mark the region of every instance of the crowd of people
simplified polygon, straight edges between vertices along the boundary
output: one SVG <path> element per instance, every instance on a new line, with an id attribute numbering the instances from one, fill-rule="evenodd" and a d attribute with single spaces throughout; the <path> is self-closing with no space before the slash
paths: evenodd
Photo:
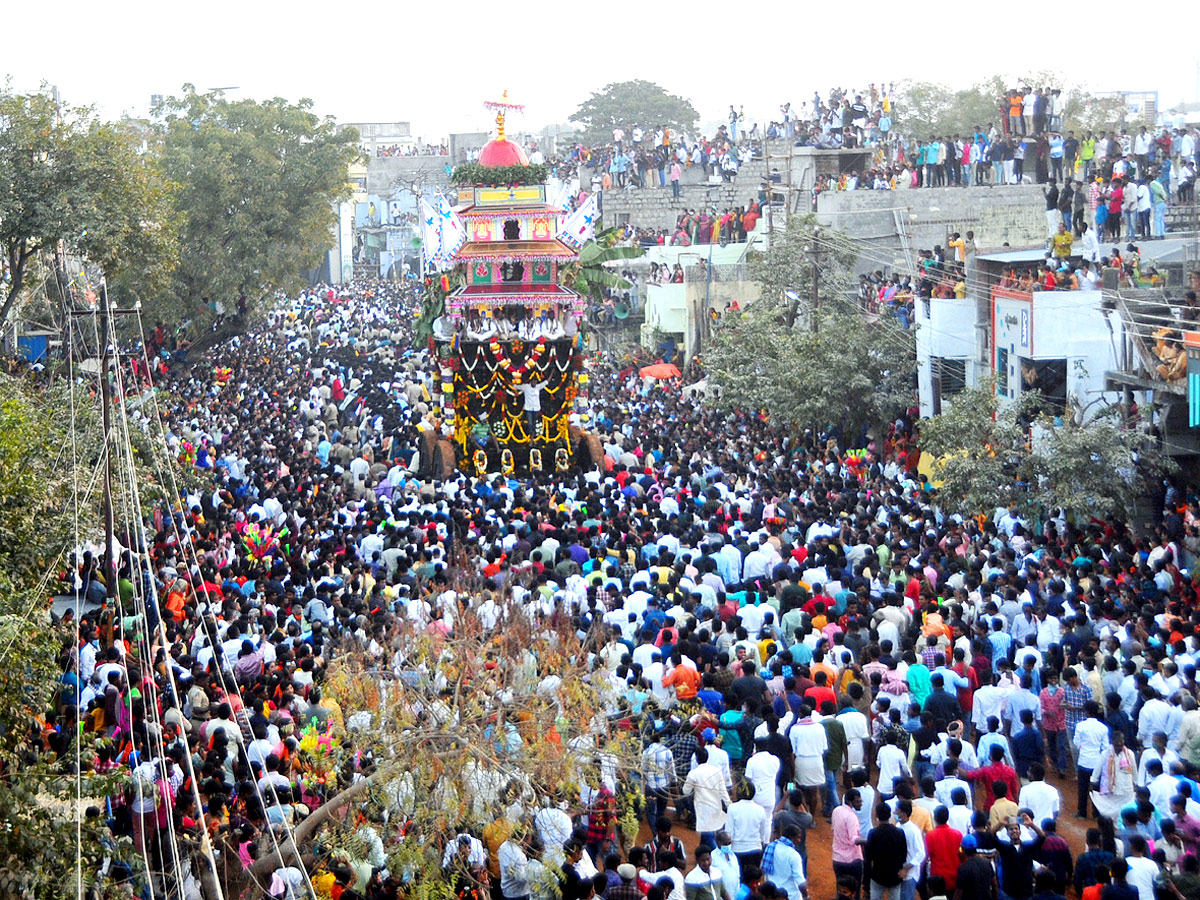
<path id="1" fill-rule="evenodd" d="M 394 158 L 424 156 L 449 156 L 449 148 L 445 143 L 435 144 L 426 144 L 412 143 L 410 144 L 398 144 L 383 146 L 376 146 L 374 155 L 378 158 Z M 364 155 L 370 155 L 365 148 Z"/>
<path id="2" fill-rule="evenodd" d="M 146 543 L 122 534 L 117 616 L 93 610 L 106 591 L 100 552 L 84 554 L 64 581 L 77 609 L 61 623 L 63 676 L 54 712 L 28 728 L 28 757 L 67 760 L 81 731 L 101 736 L 85 766 L 126 779 L 97 815 L 136 852 L 114 852 L 109 877 L 139 880 L 144 859 L 169 868 L 172 838 L 207 831 L 236 851 L 223 865 L 252 868 L 266 838 L 304 821 L 331 789 L 306 775 L 296 749 L 311 726 L 347 737 L 372 719 L 332 703 L 325 681 L 331 662 L 353 653 L 374 660 L 400 685 L 435 682 L 405 654 L 415 635 L 495 630 L 530 615 L 570 630 L 585 643 L 589 681 L 608 697 L 608 727 L 635 734 L 640 762 L 616 773 L 600 763 L 585 772 L 573 803 L 554 796 L 488 808 L 444 839 L 447 888 L 460 900 L 803 900 L 819 878 L 841 898 L 1003 900 L 1200 898 L 1200 716 L 1195 675 L 1200 629 L 1192 572 L 1200 547 L 1197 497 L 1169 487 L 1154 534 L 1135 538 L 1116 521 L 1029 520 L 1016 506 L 972 519 L 946 513 L 917 471 L 920 455 L 910 414 L 874 434 L 797 433 L 749 410 L 722 412 L 696 403 L 687 387 L 704 375 L 694 359 L 680 379 L 640 379 L 637 361 L 594 360 L 591 422 L 606 452 L 605 471 L 421 478 L 421 432 L 445 432 L 430 351 L 411 339 L 419 295 L 407 285 L 365 284 L 311 291 L 273 311 L 266 323 L 187 368 L 160 354 L 138 374 L 161 387 L 168 444 L 196 477 L 176 503 L 154 508 Z M 407 895 L 405 872 L 387 871 L 386 848 L 422 837 L 381 821 L 364 821 L 362 854 L 322 858 L 311 871 L 280 862 L 259 895 L 381 900 Z M 618 828 L 614 797 L 635 798 L 649 840 Z M 1070 816 L 1089 819 L 1086 847 L 1065 837 Z M 267 531 L 279 542 L 265 557 L 247 537 Z M 939 266 L 925 266 L 916 293 L 929 289 Z M 538 690 L 558 689 L 543 659 Z M 146 585 L 148 601 L 141 619 L 130 604 Z M 809 865 L 818 852 L 836 878 Z"/>
<path id="3" fill-rule="evenodd" d="M 984 128 L 977 126 L 973 134 L 947 136 L 924 141 L 896 140 L 890 146 L 877 148 L 869 167 L 836 176 L 822 175 L 814 189 L 815 195 L 825 191 L 880 190 L 1025 184 L 1121 184 L 1156 192 L 1145 210 L 1155 209 L 1155 234 L 1150 235 L 1150 219 L 1143 223 L 1148 236 L 1162 236 L 1162 214 L 1169 203 L 1193 203 L 1196 176 L 1198 138 L 1195 128 L 1164 128 L 1155 136 L 1144 126 L 1131 136 L 1126 129 L 1104 133 L 1045 132 L 1030 137 L 1002 134 L 994 124 Z"/>

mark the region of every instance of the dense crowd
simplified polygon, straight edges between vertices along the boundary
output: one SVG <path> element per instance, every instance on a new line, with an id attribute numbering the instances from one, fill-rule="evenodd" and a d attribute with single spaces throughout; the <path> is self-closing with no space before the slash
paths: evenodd
<path id="1" fill-rule="evenodd" d="M 328 796 L 329 787 L 307 777 L 296 749 L 311 728 L 345 736 L 371 719 L 332 703 L 324 685 L 330 662 L 348 653 L 382 661 L 401 685 L 426 680 L 404 653 L 415 633 L 453 634 L 468 621 L 490 631 L 533 613 L 567 623 L 587 647 L 589 680 L 609 697 L 609 725 L 637 735 L 640 764 L 616 774 L 600 763 L 584 774 L 573 802 L 552 796 L 488 807 L 445 841 L 446 885 L 459 900 L 588 900 L 803 900 L 813 857 L 831 858 L 839 897 L 1055 900 L 1070 890 L 1083 900 L 1200 899 L 1200 715 L 1195 674 L 1200 621 L 1191 573 L 1200 545 L 1196 498 L 1169 487 L 1154 534 L 1136 539 L 1115 522 L 1027 519 L 1017 507 L 974 518 L 946 515 L 917 471 L 916 423 L 906 416 L 876 434 L 796 433 L 749 411 L 722 413 L 695 404 L 687 387 L 703 374 L 695 362 L 675 381 L 640 379 L 636 364 L 595 361 L 592 410 L 607 469 L 521 477 L 421 478 L 421 432 L 449 429 L 432 397 L 437 367 L 411 334 L 417 295 L 405 286 L 362 284 L 312 291 L 272 312 L 270 321 L 188 369 L 148 353 L 142 379 L 157 373 L 171 446 L 198 477 L 175 505 L 156 506 L 145 545 L 127 533 L 120 540 L 152 561 L 142 579 L 131 552 L 122 552 L 116 618 L 83 605 L 105 595 L 99 556 L 86 553 L 67 583 L 80 614 L 63 621 L 62 688 L 53 714 L 29 728 L 27 754 L 69 760 L 79 730 L 103 737 L 87 766 L 124 776 L 126 786 L 97 811 L 114 835 L 132 838 L 134 855 L 114 851 L 110 877 L 141 880 L 143 868 L 170 868 L 174 841 L 206 830 L 236 851 L 223 865 L 251 868 L 267 836 L 298 824 Z M 390 898 L 406 895 L 406 873 L 387 871 L 385 848 L 420 837 L 383 822 L 363 822 L 364 850 L 304 868 L 280 864 L 258 891 L 272 897 Z M 614 797 L 635 799 L 650 839 L 618 829 Z M 145 612 L 165 625 L 166 642 L 128 606 L 142 580 L 153 589 Z M 1085 848 L 1069 846 L 1062 824 L 1072 814 L 1092 820 Z M 252 550 L 266 530 L 279 544 L 265 558 Z M 452 591 L 450 574 L 471 587 Z"/>
<path id="2" fill-rule="evenodd" d="M 449 147 L 445 144 L 424 144 L 412 143 L 402 145 L 398 144 L 385 146 L 376 146 L 374 155 L 379 158 L 390 158 L 424 156 L 449 156 Z"/>

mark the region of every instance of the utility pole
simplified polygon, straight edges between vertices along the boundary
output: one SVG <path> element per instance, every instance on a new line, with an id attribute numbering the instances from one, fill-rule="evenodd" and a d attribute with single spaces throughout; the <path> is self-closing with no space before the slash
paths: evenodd
<path id="1" fill-rule="evenodd" d="M 767 206 L 766 212 L 768 228 L 768 247 L 773 239 L 773 184 L 770 163 L 771 159 L 770 152 L 770 139 L 764 131 L 763 147 L 764 151 L 765 181 L 765 199 Z"/>
<path id="2" fill-rule="evenodd" d="M 100 349 L 100 379 L 102 414 L 104 464 L 104 485 L 105 565 L 105 577 L 107 596 L 110 600 L 117 596 L 117 562 L 113 553 L 114 539 L 114 514 L 112 496 L 111 411 L 111 386 L 109 381 L 111 322 L 106 282 L 103 278 L 100 287 L 99 307 L 100 325 L 99 332 L 102 345 Z"/>
<path id="3" fill-rule="evenodd" d="M 819 333 L 819 313 L 820 307 L 819 284 L 819 264 L 820 248 L 818 242 L 820 235 L 820 229 L 818 225 L 814 229 L 812 237 L 812 277 L 811 292 L 812 314 L 812 329 L 814 333 Z"/>

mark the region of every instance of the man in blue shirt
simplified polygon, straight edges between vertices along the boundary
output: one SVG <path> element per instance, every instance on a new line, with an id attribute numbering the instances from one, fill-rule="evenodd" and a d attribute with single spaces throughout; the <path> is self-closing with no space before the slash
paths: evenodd
<path id="1" fill-rule="evenodd" d="M 798 826 L 791 824 L 784 827 L 781 837 L 767 845 L 764 851 L 761 868 L 765 879 L 769 881 L 790 900 L 803 900 L 801 891 L 807 883 L 802 860 L 795 844 L 802 837 Z"/>

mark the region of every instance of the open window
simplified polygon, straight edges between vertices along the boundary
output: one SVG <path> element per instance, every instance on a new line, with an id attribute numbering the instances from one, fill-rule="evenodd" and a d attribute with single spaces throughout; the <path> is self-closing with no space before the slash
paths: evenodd
<path id="1" fill-rule="evenodd" d="M 939 415 L 942 411 L 943 400 L 948 400 L 962 393 L 966 387 L 966 359 L 950 359 L 935 357 L 931 359 L 932 367 L 932 399 L 933 415 Z"/>
<path id="2" fill-rule="evenodd" d="M 514 219 L 504 220 L 503 231 L 504 240 L 509 241 L 516 241 L 520 240 L 520 224 L 518 220 Z"/>
<path id="3" fill-rule="evenodd" d="M 1041 411 L 1057 416 L 1065 414 L 1067 397 L 1067 359 L 1039 360 L 1032 360 L 1020 358 L 1021 393 L 1039 391 L 1046 402 Z"/>

